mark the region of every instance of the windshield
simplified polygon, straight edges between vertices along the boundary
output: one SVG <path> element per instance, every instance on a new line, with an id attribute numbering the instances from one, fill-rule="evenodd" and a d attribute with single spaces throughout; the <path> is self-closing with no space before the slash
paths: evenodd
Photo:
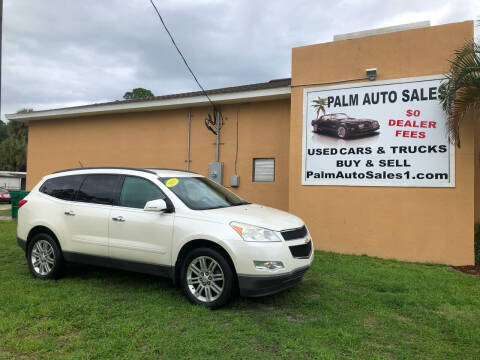
<path id="1" fill-rule="evenodd" d="M 249 204 L 249 203 L 243 200 L 232 192 L 205 177 L 183 177 L 173 178 L 159 178 L 163 183 L 179 198 L 190 208 L 196 210 L 203 210 L 242 205 Z"/>

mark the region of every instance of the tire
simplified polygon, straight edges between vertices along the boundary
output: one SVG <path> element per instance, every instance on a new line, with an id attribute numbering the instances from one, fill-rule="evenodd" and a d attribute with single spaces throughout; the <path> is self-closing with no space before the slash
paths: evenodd
<path id="1" fill-rule="evenodd" d="M 182 263 L 181 272 L 181 282 L 184 293 L 187 298 L 192 304 L 201 305 L 212 309 L 216 309 L 226 304 L 231 298 L 233 293 L 235 281 L 233 271 L 230 265 L 223 255 L 214 249 L 203 247 L 192 250 L 187 255 Z"/>
<path id="2" fill-rule="evenodd" d="M 337 136 L 342 139 L 346 138 L 347 136 L 347 130 L 344 126 L 340 126 L 339 128 L 338 126 L 337 132 Z"/>
<path id="3" fill-rule="evenodd" d="M 48 279 L 57 279 L 63 272 L 64 262 L 60 247 L 52 236 L 46 233 L 40 233 L 35 235 L 28 245 L 27 250 L 27 261 L 30 272 L 34 277 L 45 280 Z"/>

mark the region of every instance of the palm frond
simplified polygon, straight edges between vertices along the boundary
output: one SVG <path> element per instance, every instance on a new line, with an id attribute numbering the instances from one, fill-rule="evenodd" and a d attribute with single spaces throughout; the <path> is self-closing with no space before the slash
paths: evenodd
<path id="1" fill-rule="evenodd" d="M 453 60 L 451 60 L 450 71 L 445 80 L 439 88 L 439 96 L 442 107 L 447 116 L 448 126 L 450 141 L 460 147 L 460 139 L 459 132 L 460 126 L 466 115 L 471 113 L 476 114 L 480 109 L 480 45 L 472 41 L 468 41 L 463 47 L 455 51 Z"/>
<path id="2" fill-rule="evenodd" d="M 314 107 L 316 109 L 317 119 L 319 118 L 321 111 L 324 115 L 326 113 L 325 111 L 325 107 L 327 104 L 327 99 L 318 97 L 317 99 L 313 100 L 312 101 L 313 105 L 311 106 Z"/>

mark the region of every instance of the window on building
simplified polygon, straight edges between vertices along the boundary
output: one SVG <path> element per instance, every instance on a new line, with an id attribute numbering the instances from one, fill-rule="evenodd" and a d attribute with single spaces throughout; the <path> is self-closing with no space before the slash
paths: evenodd
<path id="1" fill-rule="evenodd" d="M 254 158 L 253 161 L 253 182 L 275 182 L 275 158 Z"/>

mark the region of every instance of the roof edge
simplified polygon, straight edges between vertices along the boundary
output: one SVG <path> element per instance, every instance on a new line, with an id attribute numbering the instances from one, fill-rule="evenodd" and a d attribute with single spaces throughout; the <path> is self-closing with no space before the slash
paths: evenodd
<path id="1" fill-rule="evenodd" d="M 186 108 L 194 106 L 209 106 L 208 98 L 200 92 L 169 95 L 144 100 L 126 101 L 120 101 L 57 109 L 44 110 L 18 114 L 5 114 L 6 118 L 10 121 L 31 121 L 51 119 L 69 118 L 118 113 L 136 112 Z M 217 104 L 225 104 L 234 103 L 251 102 L 289 98 L 291 93 L 290 84 L 290 79 L 280 79 L 265 83 L 255 84 L 236 87 L 212 90 L 207 91 L 211 100 Z"/>

